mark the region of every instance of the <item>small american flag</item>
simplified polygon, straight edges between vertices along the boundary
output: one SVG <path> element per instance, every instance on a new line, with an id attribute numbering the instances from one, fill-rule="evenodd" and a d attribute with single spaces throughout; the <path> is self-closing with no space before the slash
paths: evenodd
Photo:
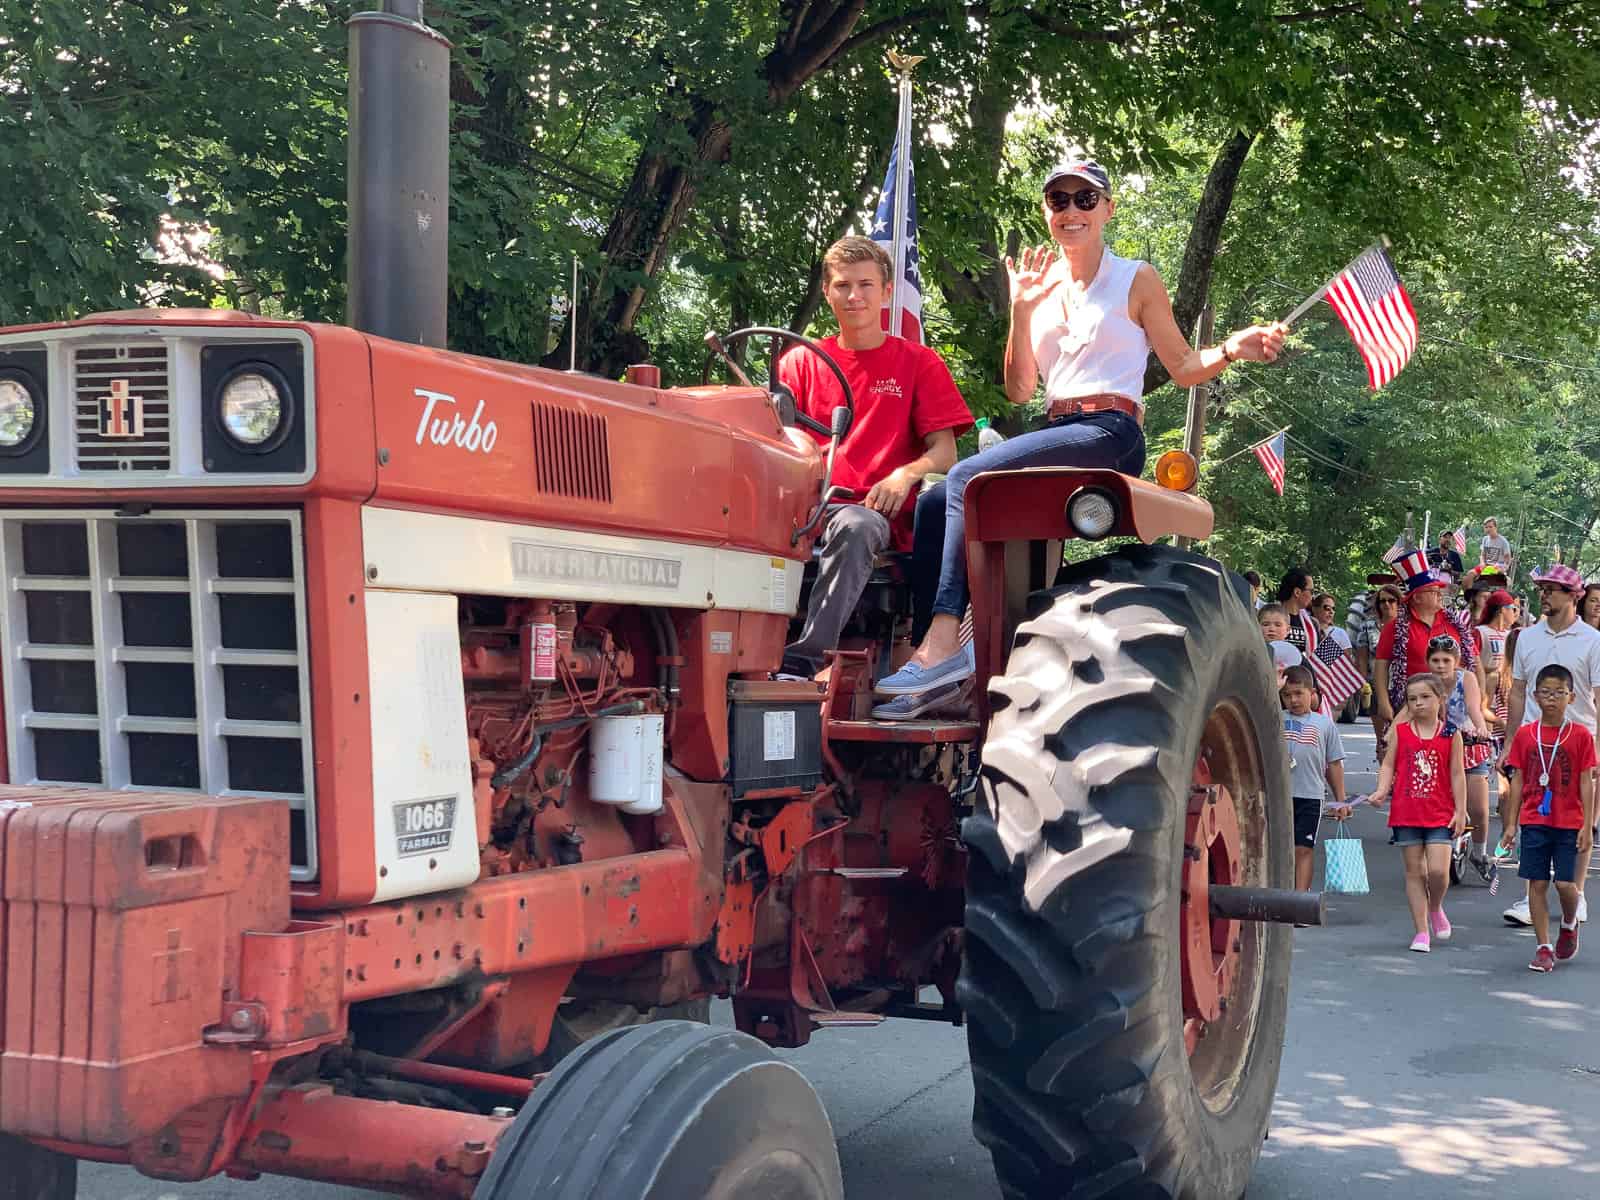
<path id="1" fill-rule="evenodd" d="M 1286 434 L 1282 432 L 1252 448 L 1253 452 L 1271 481 L 1278 495 L 1283 496 L 1286 466 L 1285 461 Z"/>
<path id="2" fill-rule="evenodd" d="M 1320 735 L 1315 725 L 1285 713 L 1284 718 L 1284 732 L 1287 741 L 1314 746 L 1319 746 L 1321 741 Z"/>
<path id="3" fill-rule="evenodd" d="M 1458 554 L 1465 554 L 1466 550 L 1466 528 L 1464 524 L 1452 532 L 1452 539 L 1454 548 Z"/>
<path id="4" fill-rule="evenodd" d="M 1399 278 L 1382 246 L 1376 245 L 1361 254 L 1330 282 L 1325 296 L 1349 332 L 1367 368 L 1370 386 L 1375 390 L 1395 379 L 1416 348 L 1419 332 L 1415 312 Z"/>
<path id="5" fill-rule="evenodd" d="M 1382 557 L 1382 561 L 1391 566 L 1407 553 L 1410 548 L 1404 533 L 1398 535 L 1393 545 Z"/>
<path id="6" fill-rule="evenodd" d="M 1338 711 L 1350 697 L 1364 687 L 1365 679 L 1355 667 L 1348 652 L 1331 637 L 1323 637 L 1308 655 L 1308 662 L 1328 708 Z"/>

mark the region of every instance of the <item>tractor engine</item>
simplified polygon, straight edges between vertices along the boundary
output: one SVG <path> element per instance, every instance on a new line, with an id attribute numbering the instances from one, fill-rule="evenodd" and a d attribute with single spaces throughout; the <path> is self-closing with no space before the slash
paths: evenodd
<path id="1" fill-rule="evenodd" d="M 558 602 L 465 597 L 461 601 L 461 656 L 482 878 L 632 853 L 637 848 L 624 825 L 624 816 L 649 816 L 662 808 L 664 744 L 669 695 L 655 678 L 662 617 L 592 605 Z"/>

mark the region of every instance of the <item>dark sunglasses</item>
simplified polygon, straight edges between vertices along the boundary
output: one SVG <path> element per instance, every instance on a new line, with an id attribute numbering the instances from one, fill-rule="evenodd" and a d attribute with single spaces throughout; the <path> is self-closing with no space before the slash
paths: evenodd
<path id="1" fill-rule="evenodd" d="M 1430 639 L 1427 648 L 1430 654 L 1436 651 L 1448 651 L 1454 653 L 1459 653 L 1459 645 L 1455 638 L 1445 635 L 1440 635 Z"/>
<path id="2" fill-rule="evenodd" d="M 1066 210 L 1069 204 L 1073 205 L 1078 209 L 1086 212 L 1094 210 L 1102 200 L 1102 193 L 1093 188 L 1086 188 L 1071 192 L 1053 190 L 1046 192 L 1044 196 L 1045 202 L 1052 211 L 1059 212 Z"/>

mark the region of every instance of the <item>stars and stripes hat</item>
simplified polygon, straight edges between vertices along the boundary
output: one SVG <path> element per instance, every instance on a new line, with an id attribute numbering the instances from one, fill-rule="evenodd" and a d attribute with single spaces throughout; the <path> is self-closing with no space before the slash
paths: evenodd
<path id="1" fill-rule="evenodd" d="M 1533 582 L 1552 584 L 1574 593 L 1582 593 L 1586 586 L 1582 577 L 1573 567 L 1558 563 L 1546 568 L 1541 572 L 1535 572 L 1531 577 Z"/>
<path id="2" fill-rule="evenodd" d="M 1092 160 L 1082 159 L 1068 159 L 1058 164 L 1048 173 L 1040 191 L 1048 191 L 1053 184 L 1063 179 L 1072 178 L 1082 179 L 1109 196 L 1111 192 L 1111 186 L 1108 174 L 1104 167 Z"/>
<path id="3" fill-rule="evenodd" d="M 1400 557 L 1394 564 L 1398 572 L 1404 579 L 1408 596 L 1428 587 L 1448 587 L 1448 579 L 1445 573 L 1429 568 L 1424 551 L 1413 550 Z"/>

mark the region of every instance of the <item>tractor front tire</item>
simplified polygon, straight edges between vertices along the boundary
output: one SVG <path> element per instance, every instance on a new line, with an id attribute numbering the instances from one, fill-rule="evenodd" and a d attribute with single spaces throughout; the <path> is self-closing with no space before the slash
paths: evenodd
<path id="1" fill-rule="evenodd" d="M 573 1051 L 535 1090 L 499 1143 L 473 1200 L 688 1200 L 843 1200 L 843 1183 L 833 1131 L 810 1082 L 758 1040 L 734 1030 L 681 1021 L 662 1021 L 604 1032 Z"/>
<path id="2" fill-rule="evenodd" d="M 642 1008 L 627 1003 L 585 998 L 578 998 L 560 1005 L 553 1020 L 547 1049 L 538 1059 L 538 1070 L 548 1071 L 587 1042 L 607 1032 L 667 1020 L 680 1020 L 708 1024 L 710 1020 L 710 999 L 701 998 L 670 1005 Z"/>
<path id="3" fill-rule="evenodd" d="M 1062 585 L 1032 597 L 1005 670 L 989 684 L 993 716 L 985 743 L 977 812 L 963 824 L 969 859 L 964 962 L 957 993 L 968 1022 L 975 1091 L 974 1130 L 992 1156 L 1003 1192 L 1011 1200 L 1118 1197 L 1231 1200 L 1243 1193 L 1264 1140 L 1281 1060 L 1287 1005 L 1291 931 L 1272 923 L 1220 927 L 1238 958 L 1218 1016 L 1208 1023 L 1188 1014 L 1182 940 L 1193 917 L 1184 896 L 1191 803 L 1206 803 L 1197 781 L 1222 785 L 1237 812 L 1237 885 L 1292 887 L 1292 812 L 1278 698 L 1256 622 L 1229 574 L 1211 559 L 1162 547 L 1133 546 L 1065 570 Z"/>
<path id="4" fill-rule="evenodd" d="M 24 1139 L 7 1134 L 0 1134 L 0 1200 L 73 1200 L 77 1193 L 77 1159 L 36 1146 Z"/>

